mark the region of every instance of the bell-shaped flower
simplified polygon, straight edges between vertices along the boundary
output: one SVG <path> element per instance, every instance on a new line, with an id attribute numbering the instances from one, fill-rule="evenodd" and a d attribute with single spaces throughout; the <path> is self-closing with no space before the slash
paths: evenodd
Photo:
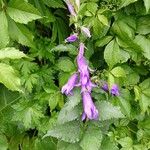
<path id="1" fill-rule="evenodd" d="M 106 83 L 104 83 L 101 88 L 103 89 L 101 90 L 104 90 L 106 92 L 110 91 L 109 90 L 108 84 Z"/>
<path id="2" fill-rule="evenodd" d="M 90 38 L 91 36 L 90 30 L 86 27 L 82 26 L 81 29 L 81 31 L 85 36 Z"/>
<path id="3" fill-rule="evenodd" d="M 115 96 L 119 96 L 120 95 L 118 85 L 117 84 L 113 84 L 111 88 L 111 92 L 110 90 L 111 95 Z"/>
<path id="4" fill-rule="evenodd" d="M 72 16 L 76 16 L 76 14 L 73 6 L 69 0 L 66 0 L 66 3 L 69 11 Z"/>
<path id="5" fill-rule="evenodd" d="M 83 105 L 83 110 L 84 110 L 82 115 L 82 119 L 83 121 L 86 117 L 87 118 L 91 120 L 97 120 L 99 115 L 98 110 L 97 110 L 95 105 L 94 104 L 92 100 L 91 94 L 87 91 L 85 91 L 82 93 Z"/>
<path id="6" fill-rule="evenodd" d="M 71 42 L 69 43 L 74 42 L 78 39 L 77 34 L 73 34 L 71 35 L 67 38 L 64 40 L 67 42 Z"/>
<path id="7" fill-rule="evenodd" d="M 68 95 L 72 95 L 72 91 L 73 89 L 76 85 L 78 81 L 78 74 L 76 73 L 74 73 L 69 79 L 67 83 L 63 86 L 61 92 L 64 94 Z"/>

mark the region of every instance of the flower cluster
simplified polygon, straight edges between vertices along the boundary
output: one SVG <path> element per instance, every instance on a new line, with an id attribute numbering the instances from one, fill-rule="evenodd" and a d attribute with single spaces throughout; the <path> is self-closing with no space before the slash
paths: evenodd
<path id="1" fill-rule="evenodd" d="M 82 116 L 82 120 L 87 119 L 85 118 L 94 119 L 98 119 L 98 111 L 95 106 L 92 100 L 91 93 L 93 87 L 96 87 L 96 85 L 91 82 L 90 75 L 89 67 L 86 60 L 84 56 L 84 47 L 85 47 L 83 43 L 80 43 L 78 56 L 77 57 L 78 72 L 73 74 L 68 81 L 62 88 L 62 93 L 66 94 L 67 95 L 72 95 L 72 91 L 75 86 L 81 87 L 81 92 L 83 103 L 83 108 L 84 110 Z"/>

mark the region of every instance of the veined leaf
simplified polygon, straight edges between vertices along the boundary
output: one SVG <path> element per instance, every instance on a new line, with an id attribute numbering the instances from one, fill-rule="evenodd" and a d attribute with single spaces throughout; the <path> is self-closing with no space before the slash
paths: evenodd
<path id="1" fill-rule="evenodd" d="M 51 1 L 47 0 L 43 0 L 44 3 L 48 6 L 54 8 L 65 8 L 62 0 L 49 0 Z"/>
<path id="2" fill-rule="evenodd" d="M 28 28 L 23 25 L 15 23 L 10 17 L 9 20 L 9 33 L 11 38 L 15 41 L 18 41 L 16 42 L 23 44 L 21 45 L 31 46 L 29 47 L 34 47 L 33 39 L 33 35 L 32 34 L 28 29 Z"/>
<path id="3" fill-rule="evenodd" d="M 9 65 L 2 63 L 0 63 L 0 83 L 2 83 L 9 89 L 13 91 L 21 91 L 20 88 L 21 85 L 20 80 L 17 76 L 14 69 Z"/>
<path id="4" fill-rule="evenodd" d="M 0 135 L 0 146 L 1 150 L 7 150 L 8 148 L 8 144 L 7 139 L 5 135 Z"/>
<path id="5" fill-rule="evenodd" d="M 6 47 L 6 46 L 9 42 L 8 28 L 8 24 L 6 16 L 4 11 L 0 11 L 0 48 L 2 48 Z"/>
<path id="6" fill-rule="evenodd" d="M 118 67 L 113 68 L 111 71 L 112 74 L 116 77 L 125 77 L 126 75 L 126 74 L 123 68 L 122 68 L 118 66 Z"/>
<path id="7" fill-rule="evenodd" d="M 0 52 L 0 59 L 8 59 L 6 58 L 11 59 L 19 59 L 23 57 L 26 57 L 26 55 L 22 52 L 18 50 L 13 47 L 6 47 L 8 48 L 1 49 Z"/>
<path id="8" fill-rule="evenodd" d="M 121 3 L 120 8 L 124 7 L 128 5 L 137 1 L 138 0 L 121 0 Z"/>
<path id="9" fill-rule="evenodd" d="M 87 130 L 86 130 L 80 143 L 80 147 L 81 146 L 83 150 L 99 150 L 99 149 L 101 145 L 102 137 L 102 133 L 99 127 L 97 127 L 93 125 L 89 126 L 91 125 L 89 125 Z"/>
<path id="10" fill-rule="evenodd" d="M 100 117 L 99 115 L 99 120 L 103 120 L 101 121 L 106 120 L 107 120 L 115 118 L 118 119 L 118 118 L 122 118 L 125 116 L 121 113 L 120 108 L 121 107 L 114 106 L 110 103 L 105 101 L 100 101 L 102 102 L 97 102 L 96 104 L 97 108 L 99 111 Z"/>
<path id="11" fill-rule="evenodd" d="M 39 11 L 34 7 L 30 4 L 24 1 L 19 2 L 21 1 L 19 0 L 11 0 L 8 4 L 7 12 L 10 17 L 16 22 L 17 22 L 21 23 L 26 24 L 31 21 L 33 20 L 40 19 L 41 17 Z"/>
<path id="12" fill-rule="evenodd" d="M 81 134 L 80 122 L 78 121 L 71 121 L 73 122 L 69 122 L 64 124 L 59 125 L 61 124 L 55 126 L 51 131 L 50 129 L 44 137 L 50 136 L 55 137 L 62 140 L 66 142 L 73 143 L 78 142 L 80 140 Z"/>

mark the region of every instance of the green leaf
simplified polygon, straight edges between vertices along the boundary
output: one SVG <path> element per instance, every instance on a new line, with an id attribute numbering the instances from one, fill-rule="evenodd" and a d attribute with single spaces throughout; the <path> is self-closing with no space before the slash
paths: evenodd
<path id="1" fill-rule="evenodd" d="M 102 102 L 97 102 L 96 104 L 97 108 L 99 111 L 100 117 L 98 118 L 102 121 L 111 119 L 116 118 L 116 119 L 121 118 L 125 117 L 124 116 L 121 112 L 120 109 L 121 108 L 117 106 L 113 106 L 111 103 L 104 101 L 100 101 Z"/>
<path id="2" fill-rule="evenodd" d="M 80 116 L 82 112 L 82 106 L 78 104 L 81 102 L 81 95 L 79 90 L 77 89 L 76 88 L 73 92 L 73 95 L 69 96 L 68 95 L 68 100 L 60 112 L 58 116 L 58 123 L 60 124 L 64 124 L 62 123 L 68 122 L 74 120 Z"/>
<path id="3" fill-rule="evenodd" d="M 146 11 L 148 14 L 150 7 L 150 1 L 148 0 L 142 0 L 144 1 L 145 9 L 146 7 Z"/>
<path id="4" fill-rule="evenodd" d="M 116 41 L 114 40 L 112 40 L 106 47 L 104 52 L 104 56 L 105 60 L 110 68 L 111 68 L 116 64 L 120 62 L 120 60 L 118 58 L 120 54 L 120 50 L 118 45 Z"/>
<path id="5" fill-rule="evenodd" d="M 80 146 L 81 146 L 83 150 L 99 150 L 101 145 L 102 137 L 102 133 L 99 127 L 97 127 L 93 125 L 89 125 L 83 136 L 82 141 L 81 139 Z"/>
<path id="6" fill-rule="evenodd" d="M 129 137 L 124 137 L 126 138 L 122 138 L 118 141 L 119 145 L 120 143 L 122 147 L 125 148 L 131 148 L 133 144 L 133 142 L 131 138 Z"/>
<path id="7" fill-rule="evenodd" d="M 53 129 L 48 131 L 46 135 L 43 137 L 51 136 L 62 140 L 66 142 L 73 143 L 78 142 L 80 140 L 81 134 L 80 122 L 78 121 L 71 121 L 73 122 L 68 122 L 64 124 L 59 125 L 61 124 L 55 126 Z"/>
<path id="8" fill-rule="evenodd" d="M 9 33 L 11 38 L 15 41 L 16 41 L 21 44 L 24 45 L 31 47 L 34 47 L 33 39 L 33 35 L 29 30 L 28 28 L 23 25 L 15 23 L 10 17 L 9 22 Z"/>
<path id="9" fill-rule="evenodd" d="M 125 77 L 126 75 L 125 71 L 124 70 L 122 67 L 116 67 L 112 69 L 111 72 L 115 77 Z"/>
<path id="10" fill-rule="evenodd" d="M 125 7 L 130 4 L 136 2 L 138 0 L 121 0 L 120 8 Z"/>
<path id="11" fill-rule="evenodd" d="M 71 143 L 71 144 L 66 142 L 60 141 L 58 141 L 57 148 L 57 150 L 82 150 L 82 149 L 78 143 L 73 143 L 75 144 Z"/>
<path id="12" fill-rule="evenodd" d="M 0 63 L 0 83 L 2 83 L 9 89 L 13 91 L 21 91 L 20 88 L 21 87 L 20 80 L 17 76 L 14 69 L 9 65 L 2 63 Z"/>
<path id="13" fill-rule="evenodd" d="M 9 42 L 8 28 L 8 24 L 6 16 L 4 11 L 0 11 L 0 23 L 1 21 L 0 30 L 0 48 L 2 48 L 6 47 L 6 46 Z"/>
<path id="14" fill-rule="evenodd" d="M 108 20 L 106 16 L 99 14 L 98 13 L 98 17 L 99 21 L 103 23 L 104 25 L 109 26 Z"/>
<path id="15" fill-rule="evenodd" d="M 8 90 L 5 86 L 1 85 L 0 86 L 0 111 L 1 111 L 11 104 L 17 101 L 17 99 L 18 101 L 20 97 L 19 96 L 18 92 L 13 92 Z"/>
<path id="16" fill-rule="evenodd" d="M 98 40 L 97 41 L 95 45 L 98 47 L 102 47 L 107 44 L 111 41 L 113 37 L 111 36 L 104 36 L 104 37 Z"/>
<path id="17" fill-rule="evenodd" d="M 3 150 L 7 150 L 8 149 L 8 145 L 7 141 L 6 136 L 2 135 L 0 135 L 0 149 Z"/>
<path id="18" fill-rule="evenodd" d="M 50 0 L 52 1 L 46 0 L 42 0 L 44 3 L 45 4 L 50 7 L 55 8 L 65 8 L 63 2 L 64 1 L 58 0 Z"/>
<path id="19" fill-rule="evenodd" d="M 21 1 L 19 0 L 11 0 L 8 4 L 7 11 L 8 15 L 16 22 L 26 24 L 31 21 L 38 19 L 42 18 L 41 17 L 39 11 L 34 7 L 30 4 L 24 1 L 19 2 Z"/>
<path id="20" fill-rule="evenodd" d="M 73 55 L 77 55 L 77 48 L 74 46 L 70 44 L 66 45 L 61 44 L 57 46 L 50 50 L 53 52 L 68 52 Z"/>
<path id="21" fill-rule="evenodd" d="M 95 14 L 97 10 L 98 5 L 97 4 L 93 2 L 91 2 L 87 3 L 87 7 L 86 5 L 88 11 L 89 11 L 93 14 Z"/>
<path id="22" fill-rule="evenodd" d="M 70 72 L 75 71 L 75 67 L 72 61 L 67 57 L 62 57 L 58 60 L 58 64 L 57 65 L 59 69 L 65 72 Z"/>
<path id="23" fill-rule="evenodd" d="M 26 55 L 22 52 L 17 49 L 16 49 L 13 47 L 6 47 L 8 48 L 1 49 L 0 52 L 0 59 L 19 59 L 23 57 L 26 57 Z"/>
<path id="24" fill-rule="evenodd" d="M 140 46 L 143 52 L 143 54 L 146 58 L 150 60 L 150 49 L 149 51 L 150 44 L 150 40 L 145 37 L 141 35 L 137 35 L 135 38 L 135 40 Z"/>

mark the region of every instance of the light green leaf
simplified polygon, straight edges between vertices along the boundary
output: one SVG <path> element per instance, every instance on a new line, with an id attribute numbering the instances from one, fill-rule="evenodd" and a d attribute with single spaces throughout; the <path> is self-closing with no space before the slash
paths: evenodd
<path id="1" fill-rule="evenodd" d="M 20 80 L 17 76 L 14 69 L 9 65 L 2 63 L 0 63 L 0 83 L 2 83 L 9 89 L 13 91 L 21 91 L 20 88 L 21 85 Z"/>
<path id="2" fill-rule="evenodd" d="M 124 70 L 122 67 L 116 67 L 112 69 L 111 72 L 115 77 L 125 77 L 126 75 L 125 71 Z"/>
<path id="3" fill-rule="evenodd" d="M 99 111 L 100 117 L 99 118 L 101 121 L 106 120 L 113 119 L 114 118 L 119 119 L 117 118 L 122 118 L 125 116 L 121 113 L 120 109 L 121 108 L 117 106 L 113 106 L 111 103 L 104 101 L 100 101 L 102 102 L 97 102 L 96 104 L 97 108 Z"/>
<path id="4" fill-rule="evenodd" d="M 66 142 L 60 141 L 58 141 L 57 148 L 57 150 L 82 150 L 82 149 L 78 143 L 73 143 L 75 144 L 71 143 L 71 144 Z"/>
<path id="5" fill-rule="evenodd" d="M 150 8 L 150 1 L 148 0 L 144 0 L 144 4 L 146 9 L 147 14 Z"/>
<path id="6" fill-rule="evenodd" d="M 42 0 L 44 3 L 45 4 L 50 7 L 55 8 L 65 8 L 63 2 L 64 1 L 58 0 L 50 0 L 52 1 L 46 0 Z"/>
<path id="7" fill-rule="evenodd" d="M 23 57 L 26 57 L 26 55 L 22 52 L 17 49 L 16 49 L 13 47 L 6 47 L 8 48 L 1 49 L 0 52 L 0 59 L 8 59 L 6 58 L 11 59 L 19 59 Z"/>
<path id="8" fill-rule="evenodd" d="M 135 38 L 135 40 L 140 46 L 143 51 L 143 55 L 148 59 L 150 60 L 150 48 L 149 50 L 150 44 L 150 40 L 145 37 L 141 35 L 137 35 Z"/>
<path id="9" fill-rule="evenodd" d="M 69 122 L 64 124 L 59 125 L 61 124 L 55 126 L 51 131 L 50 129 L 44 137 L 51 136 L 62 140 L 66 142 L 73 143 L 78 142 L 80 139 L 81 133 L 80 122 L 76 121 L 71 121 L 73 122 Z"/>
<path id="10" fill-rule="evenodd" d="M 7 141 L 6 136 L 2 135 L 0 135 L 0 149 L 3 150 L 7 150 L 8 149 L 8 145 Z"/>
<path id="11" fill-rule="evenodd" d="M 81 146 L 83 150 L 99 150 L 99 149 L 101 145 L 102 137 L 102 133 L 99 127 L 97 127 L 93 125 L 89 125 L 83 136 L 82 141 L 81 139 L 80 146 Z"/>
<path id="12" fill-rule="evenodd" d="M 104 52 L 104 56 L 105 60 L 110 68 L 111 68 L 116 64 L 120 62 L 120 60 L 118 58 L 120 54 L 120 50 L 118 45 L 116 41 L 114 40 L 112 40 L 106 47 Z"/>
<path id="13" fill-rule="evenodd" d="M 133 144 L 133 142 L 131 138 L 129 137 L 124 137 L 126 138 L 122 138 L 118 141 L 119 145 L 120 143 L 122 147 L 125 148 L 131 148 Z"/>
<path id="14" fill-rule="evenodd" d="M 59 69 L 65 72 L 68 72 L 75 71 L 75 67 L 72 61 L 70 61 L 72 60 L 67 57 L 62 57 L 58 60 L 58 64 L 57 65 Z"/>
<path id="15" fill-rule="evenodd" d="M 111 36 L 104 36 L 104 37 L 98 40 L 97 41 L 95 45 L 99 47 L 102 47 L 107 44 L 111 41 L 113 37 Z"/>
<path id="16" fill-rule="evenodd" d="M 137 1 L 138 0 L 121 0 L 120 8 L 124 7 L 128 5 Z"/>
<path id="17" fill-rule="evenodd" d="M 16 22 L 26 24 L 31 21 L 38 19 L 42 18 L 41 17 L 40 14 L 37 9 L 30 4 L 24 1 L 19 2 L 21 1 L 19 0 L 11 0 L 8 5 L 7 10 L 8 15 Z"/>
<path id="18" fill-rule="evenodd" d="M 9 42 L 8 28 L 8 24 L 6 16 L 4 11 L 0 11 L 0 24 L 1 22 L 0 27 L 0 48 L 2 48 L 6 47 L 6 46 Z"/>
<path id="19" fill-rule="evenodd" d="M 98 14 L 98 17 L 99 21 L 103 23 L 104 25 L 109 26 L 108 20 L 106 16 Z"/>
<path id="20" fill-rule="evenodd" d="M 28 29 L 28 28 L 23 25 L 15 23 L 10 17 L 9 19 L 9 33 L 11 38 L 15 41 L 16 41 L 21 44 L 24 45 L 31 47 L 34 47 L 33 39 L 33 35 Z"/>
<path id="21" fill-rule="evenodd" d="M 97 4 L 93 2 L 89 2 L 88 4 L 87 2 L 87 10 L 91 12 L 93 14 L 95 14 L 97 10 L 98 5 Z"/>

